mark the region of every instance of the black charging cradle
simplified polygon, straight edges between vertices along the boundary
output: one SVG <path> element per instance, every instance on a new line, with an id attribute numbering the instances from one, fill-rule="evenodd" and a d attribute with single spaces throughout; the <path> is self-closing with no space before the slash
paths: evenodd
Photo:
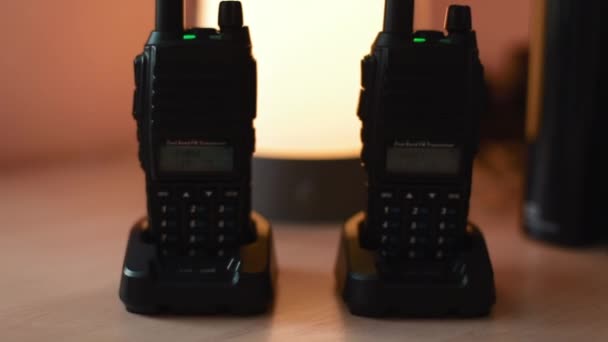
<path id="1" fill-rule="evenodd" d="M 493 271 L 485 241 L 481 232 L 475 225 L 469 223 L 467 248 L 447 267 L 450 274 L 441 281 L 419 272 L 407 276 L 391 277 L 381 276 L 378 271 L 374 252 L 359 247 L 359 226 L 363 223 L 365 215 L 361 212 L 346 221 L 342 233 L 336 267 L 337 287 L 351 313 L 355 315 L 372 317 L 395 316 L 434 317 L 476 317 L 488 315 L 495 301 L 495 289 Z"/>
<path id="2" fill-rule="evenodd" d="M 152 315 L 165 313 L 174 314 L 230 314 L 243 315 L 263 313 L 271 308 L 274 298 L 277 270 L 270 224 L 265 218 L 255 212 L 250 216 L 256 227 L 257 241 L 240 247 L 240 258 L 219 261 L 198 269 L 163 268 L 159 259 L 158 248 L 147 239 L 147 219 L 143 219 L 136 223 L 131 230 L 125 256 L 120 286 L 119 295 L 129 312 Z"/>

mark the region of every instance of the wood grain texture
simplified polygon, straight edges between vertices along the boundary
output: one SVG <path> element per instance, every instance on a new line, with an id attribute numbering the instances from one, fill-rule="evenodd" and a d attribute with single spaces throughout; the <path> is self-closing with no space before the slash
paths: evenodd
<path id="1" fill-rule="evenodd" d="M 471 320 L 369 319 L 350 316 L 334 293 L 333 270 L 339 233 L 337 224 L 311 225 L 280 223 L 274 224 L 280 271 L 277 303 L 273 312 L 260 317 L 245 318 L 225 317 L 144 317 L 127 313 L 118 298 L 118 285 L 122 260 L 129 226 L 144 212 L 143 178 L 136 161 L 126 160 L 107 163 L 68 166 L 62 169 L 34 170 L 4 176 L 0 182 L 0 341 L 10 342 L 49 341 L 77 342 L 88 341 L 177 341 L 181 342 L 231 340 L 256 341 L 346 341 L 372 340 L 393 341 L 574 341 L 608 341 L 608 254 L 605 248 L 578 250 L 562 249 L 528 240 L 519 231 L 520 177 L 508 160 L 510 155 L 498 149 L 479 160 L 476 171 L 471 217 L 485 231 L 496 275 L 498 301 L 490 318 Z"/>

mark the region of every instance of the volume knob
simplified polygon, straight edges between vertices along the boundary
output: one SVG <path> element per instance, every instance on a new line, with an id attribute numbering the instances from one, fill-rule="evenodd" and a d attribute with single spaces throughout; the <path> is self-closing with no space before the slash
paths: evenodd
<path id="1" fill-rule="evenodd" d="M 472 19 L 471 10 L 469 6 L 451 5 L 448 9 L 446 16 L 445 25 L 445 29 L 450 33 L 456 33 L 467 32 L 472 29 Z"/>
<path id="2" fill-rule="evenodd" d="M 221 30 L 230 29 L 241 28 L 243 25 L 243 12 L 241 3 L 238 1 L 222 1 L 220 4 L 218 21 Z"/>

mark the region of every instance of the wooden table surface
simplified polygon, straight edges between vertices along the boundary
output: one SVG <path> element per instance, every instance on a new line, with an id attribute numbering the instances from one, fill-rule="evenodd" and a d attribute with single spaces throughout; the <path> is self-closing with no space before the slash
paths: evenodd
<path id="1" fill-rule="evenodd" d="M 498 300 L 491 317 L 471 320 L 391 319 L 370 319 L 351 316 L 334 294 L 333 270 L 339 233 L 339 224 L 310 225 L 289 223 L 274 223 L 277 251 L 280 270 L 277 303 L 273 312 L 262 316 L 245 318 L 225 317 L 145 317 L 127 313 L 117 295 L 126 238 L 131 223 L 144 212 L 143 178 L 136 161 L 131 159 L 71 165 L 65 167 L 14 172 L 1 176 L 0 189 L 0 341 L 75 341 L 174 341 L 178 342 L 230 340 L 259 341 L 346 341 L 368 340 L 397 341 L 575 341 L 608 341 L 608 251 L 601 247 L 584 250 L 566 250 L 527 240 L 519 230 L 520 177 L 500 151 L 477 164 L 471 216 L 485 232 L 494 266 Z"/>

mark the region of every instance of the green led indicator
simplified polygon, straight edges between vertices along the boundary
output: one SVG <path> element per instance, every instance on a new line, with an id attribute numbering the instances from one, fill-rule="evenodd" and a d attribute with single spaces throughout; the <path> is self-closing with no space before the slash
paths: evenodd
<path id="1" fill-rule="evenodd" d="M 424 43 L 428 40 L 426 38 L 418 37 L 417 37 L 413 39 L 413 42 L 416 43 Z"/>
<path id="2" fill-rule="evenodd" d="M 183 36 L 183 40 L 193 40 L 197 38 L 198 37 L 194 34 L 184 34 Z"/>

